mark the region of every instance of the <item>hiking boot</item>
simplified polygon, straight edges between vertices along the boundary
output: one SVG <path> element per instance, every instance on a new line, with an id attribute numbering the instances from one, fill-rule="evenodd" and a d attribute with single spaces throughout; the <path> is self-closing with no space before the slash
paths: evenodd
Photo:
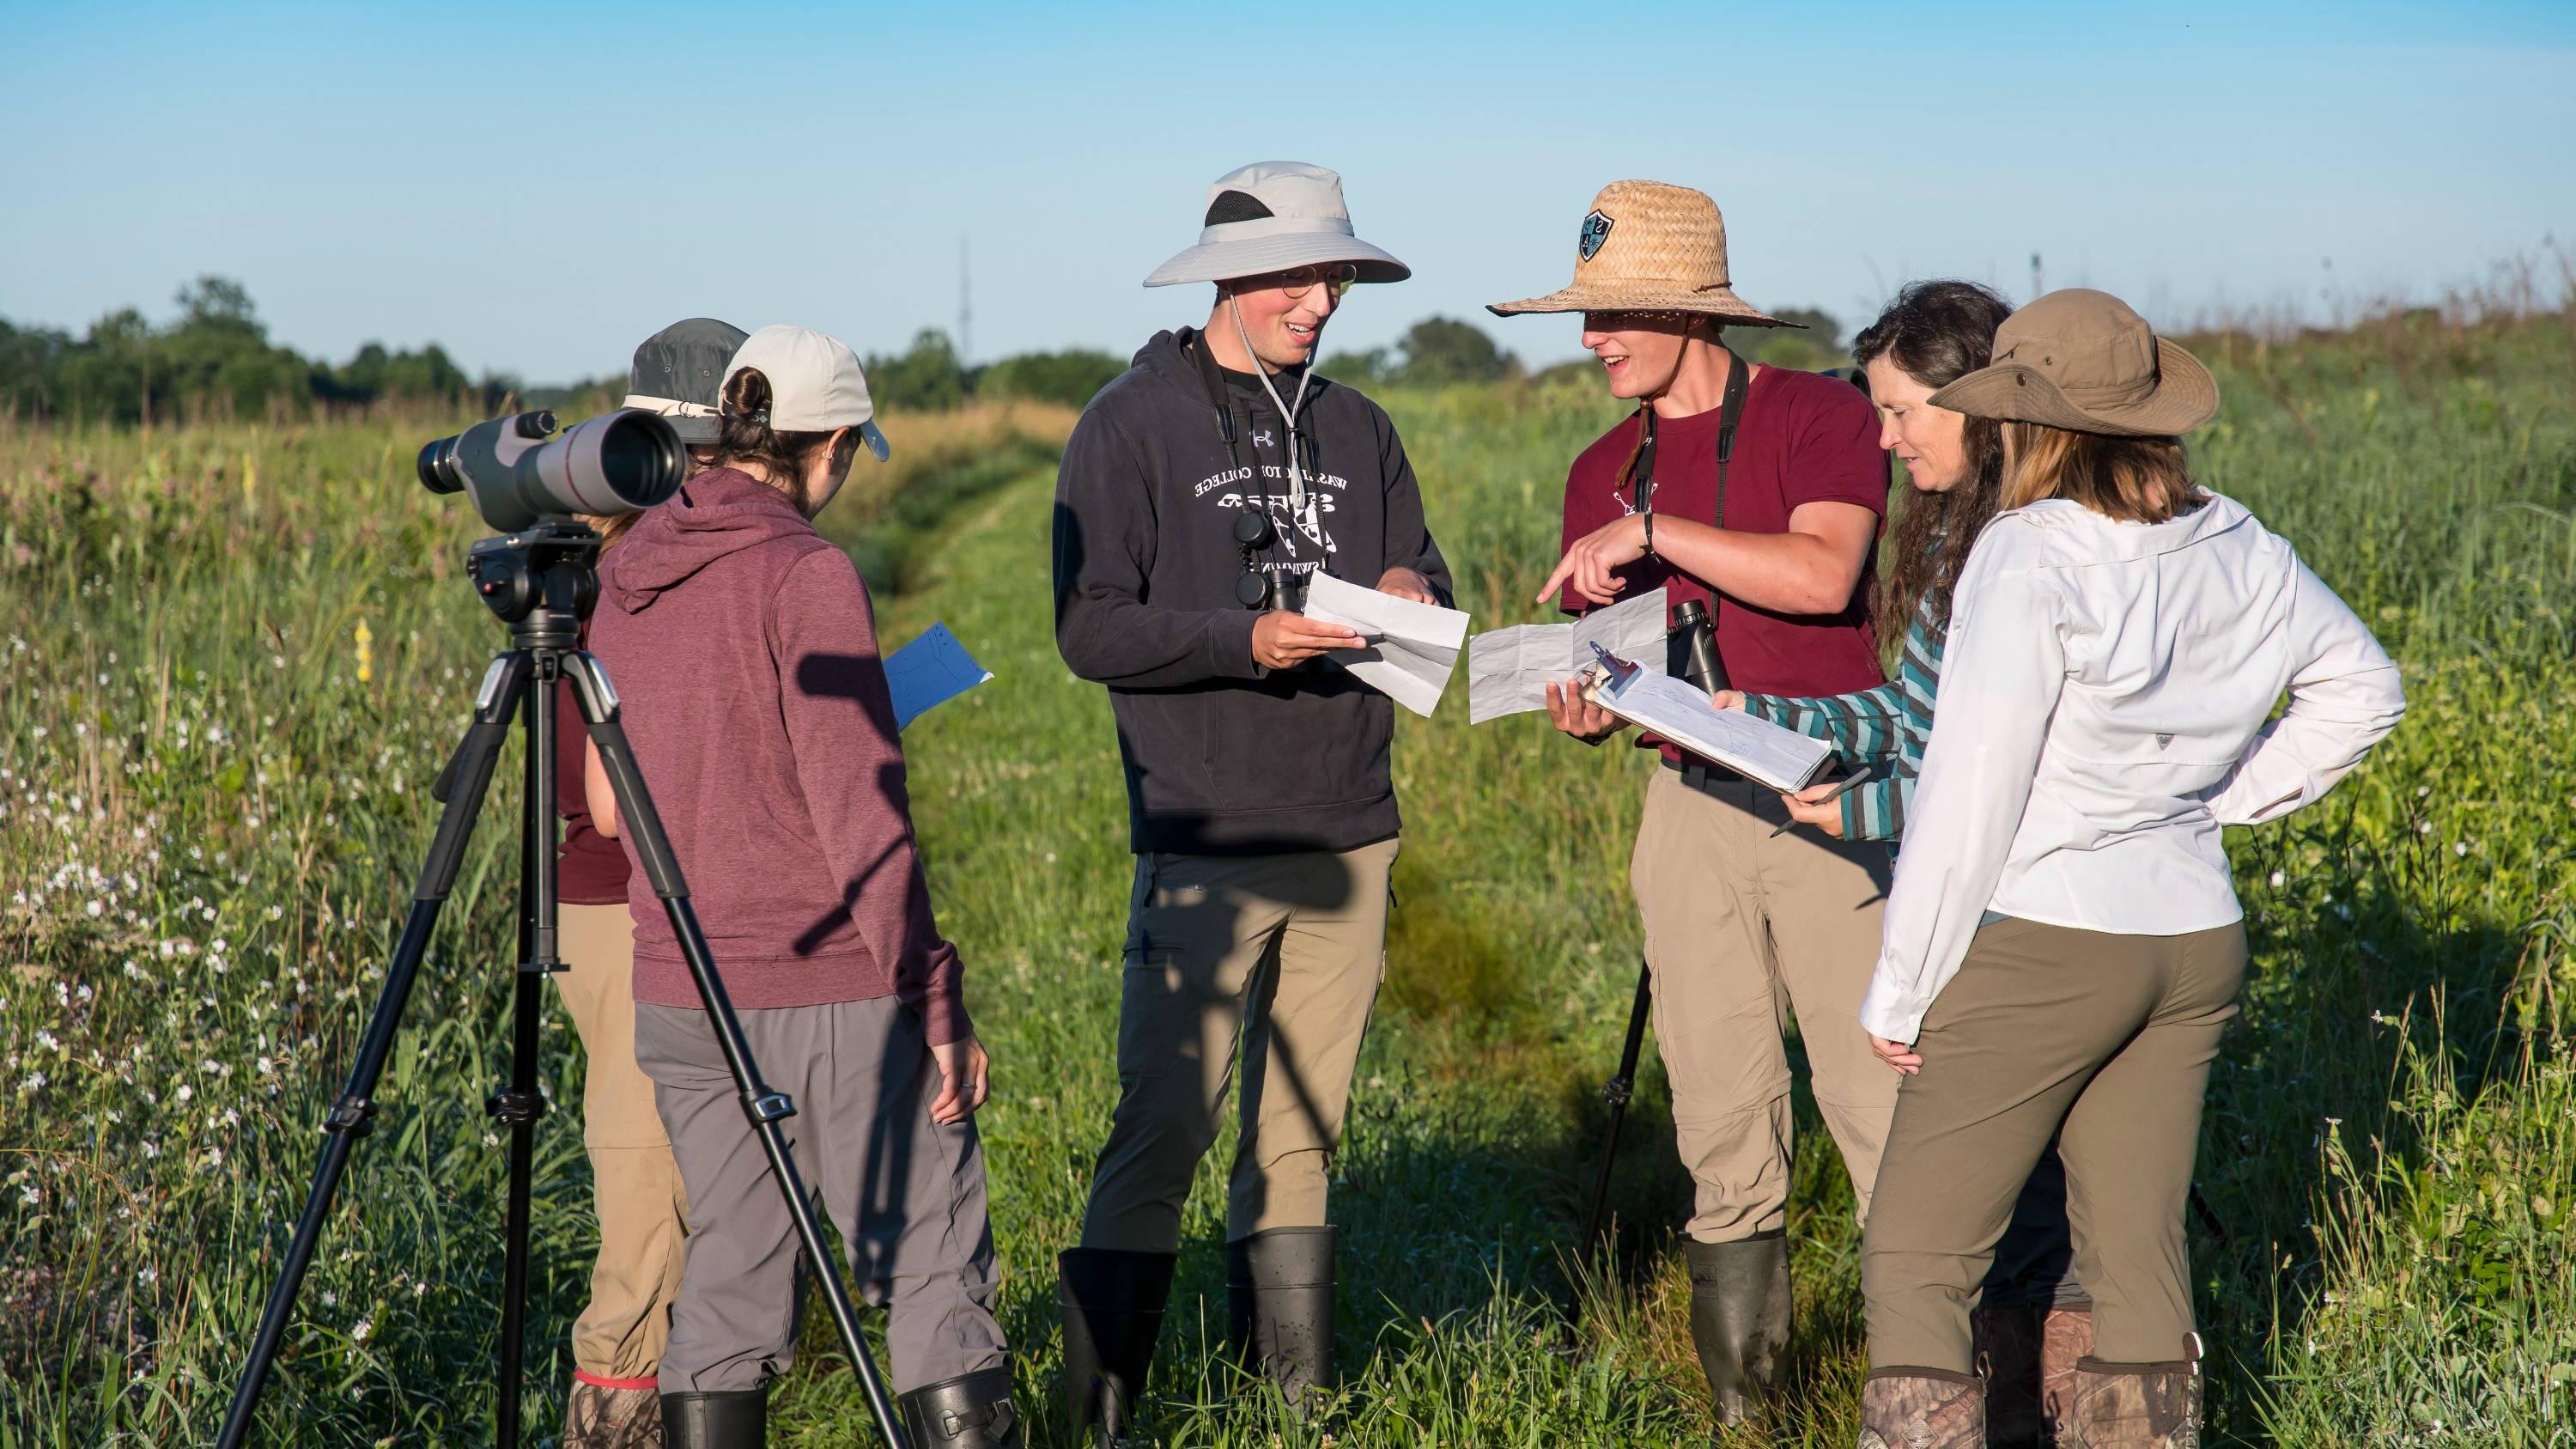
<path id="1" fill-rule="evenodd" d="M 2196 1362 L 2190 1360 L 2152 1363 L 2107 1363 L 2087 1356 L 2075 1366 L 2071 1421 L 2064 1442 L 2075 1449 L 2199 1449 L 2202 1414 L 2201 1383 Z"/>
<path id="2" fill-rule="evenodd" d="M 629 1387 L 614 1387 L 576 1378 L 566 1404 L 560 1449 L 657 1449 L 664 1444 L 660 1399 L 650 1379 Z"/>
<path id="3" fill-rule="evenodd" d="M 1271 1229 L 1231 1243 L 1227 1248 L 1230 1340 L 1240 1361 L 1280 1387 L 1294 1410 L 1305 1413 L 1312 1399 L 1329 1394 L 1335 1383 L 1333 1356 L 1335 1298 L 1334 1229 L 1328 1226 Z"/>
<path id="4" fill-rule="evenodd" d="M 1079 1247 L 1059 1255 L 1059 1301 L 1063 1322 L 1063 1374 L 1070 1422 L 1077 1442 L 1113 1446 L 1126 1442 L 1135 1409 L 1142 1399 L 1177 1260 L 1177 1255 Z"/>
<path id="5" fill-rule="evenodd" d="M 1987 1441 L 1983 1383 L 1976 1376 L 1920 1367 L 1872 1368 L 1862 1387 L 1858 1449 L 1982 1449 Z"/>
<path id="6" fill-rule="evenodd" d="M 1685 1242 L 1685 1257 L 1692 1285 L 1690 1322 L 1693 1342 L 1713 1396 L 1718 1423 L 1742 1424 L 1766 1395 L 1777 1374 L 1779 1358 L 1790 1334 L 1792 1304 L 1786 1234 L 1775 1232 L 1726 1243 Z"/>
<path id="7" fill-rule="evenodd" d="M 2051 1447 L 2073 1444 L 2074 1391 L 2078 1363 L 2093 1351 L 2093 1313 L 2089 1307 L 2048 1307 L 2040 1330 L 2039 1371 L 2040 1415 Z"/>
<path id="8" fill-rule="evenodd" d="M 2043 1327 L 2044 1305 L 2021 1303 L 1983 1304 L 1971 1312 L 1972 1357 L 1985 1368 L 1987 1440 L 1992 1449 L 2053 1449 L 2055 1441 L 2044 1406 Z"/>
<path id="9" fill-rule="evenodd" d="M 905 1392 L 899 1400 L 902 1421 L 912 1449 L 1019 1449 L 1023 1442 L 1008 1363 Z"/>
<path id="10" fill-rule="evenodd" d="M 734 1391 L 662 1393 L 659 1399 L 666 1449 L 764 1449 L 767 1388 Z"/>

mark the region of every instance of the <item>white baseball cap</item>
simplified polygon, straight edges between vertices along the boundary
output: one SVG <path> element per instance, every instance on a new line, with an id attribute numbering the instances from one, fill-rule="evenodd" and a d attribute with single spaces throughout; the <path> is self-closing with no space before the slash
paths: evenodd
<path id="1" fill-rule="evenodd" d="M 858 357 L 846 343 L 819 331 L 796 326 L 771 324 L 751 333 L 728 361 L 719 393 L 744 368 L 757 368 L 769 382 L 772 399 L 764 422 L 778 432 L 823 432 L 846 427 L 855 428 L 879 462 L 890 456 L 887 442 L 873 420 L 873 403 Z"/>

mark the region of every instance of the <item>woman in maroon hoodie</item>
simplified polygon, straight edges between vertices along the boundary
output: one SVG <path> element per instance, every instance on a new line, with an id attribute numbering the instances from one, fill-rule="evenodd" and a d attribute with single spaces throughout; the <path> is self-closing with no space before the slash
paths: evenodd
<path id="1" fill-rule="evenodd" d="M 770 327 L 751 334 L 726 370 L 716 464 L 643 519 L 605 561 L 591 641 L 626 703 L 622 715 L 748 1038 L 767 1079 L 799 1104 L 789 1127 L 798 1164 L 843 1232 L 864 1295 L 888 1307 L 892 1375 L 916 1444 L 976 1449 L 1020 1443 L 1002 1334 L 993 1316 L 996 1280 L 975 1111 L 985 1098 L 988 1063 L 963 1006 L 959 956 L 937 931 L 911 830 L 902 754 L 865 588 L 846 554 L 819 537 L 808 521 L 837 494 L 862 443 L 885 456 L 858 360 L 844 343 L 804 328 Z M 667 1442 L 676 1448 L 762 1444 L 767 1381 L 790 1366 L 800 1298 L 799 1245 L 662 909 L 639 867 L 631 877 L 638 1063 L 651 1076 L 687 1192 L 691 1240 L 659 1378 Z M 592 799 L 610 798 L 592 754 Z"/>

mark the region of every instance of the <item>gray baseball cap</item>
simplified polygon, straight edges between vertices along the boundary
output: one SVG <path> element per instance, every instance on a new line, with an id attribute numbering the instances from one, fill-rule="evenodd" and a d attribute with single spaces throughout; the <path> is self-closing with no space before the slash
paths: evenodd
<path id="1" fill-rule="evenodd" d="M 693 318 L 674 323 L 647 338 L 634 352 L 628 393 L 621 406 L 654 412 L 666 418 L 683 444 L 714 443 L 718 437 L 721 384 L 729 361 L 749 335 L 730 323 L 706 318 Z"/>
<path id="2" fill-rule="evenodd" d="M 1200 242 L 1170 259 L 1144 280 L 1148 287 L 1194 282 L 1220 282 L 1307 266 L 1344 262 L 1354 264 L 1360 282 L 1395 282 L 1409 278 L 1410 268 L 1385 251 L 1356 237 L 1337 172 L 1303 163 L 1276 161 L 1246 165 L 1210 185 Z"/>

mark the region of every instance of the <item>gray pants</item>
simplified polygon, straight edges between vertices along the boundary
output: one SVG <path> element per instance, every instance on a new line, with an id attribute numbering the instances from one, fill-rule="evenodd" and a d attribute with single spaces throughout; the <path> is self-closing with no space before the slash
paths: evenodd
<path id="1" fill-rule="evenodd" d="M 825 1005 L 740 1011 L 745 1034 L 766 1083 L 792 1097 L 798 1112 L 783 1124 L 799 1171 L 840 1230 L 863 1298 L 888 1309 L 893 1385 L 905 1391 L 1001 1364 L 1005 1342 L 993 1315 L 997 1286 L 980 1144 L 974 1123 L 940 1126 L 927 1114 L 940 1082 L 917 1014 L 892 997 Z M 787 1209 L 703 1011 L 638 1004 L 636 1060 L 650 1078 L 688 1196 L 688 1259 L 659 1372 L 663 1392 L 717 1392 L 753 1388 L 790 1367 L 804 1293 L 801 1250 Z"/>
<path id="2" fill-rule="evenodd" d="M 2209 1065 L 2236 1004 L 2248 957 L 2241 923 L 2173 937 L 2115 935 L 2005 918 L 1981 927 L 1957 975 L 1941 992 L 1921 1025 L 1922 1071 L 1903 1080 L 1861 1255 L 1872 1366 L 1974 1372 L 1969 1310 L 2032 1170 L 2055 1135 L 2063 1161 L 2075 1272 L 2095 1300 L 2095 1356 L 2114 1363 L 2168 1362 L 2193 1357 L 2194 1322 L 2183 1225 Z"/>

